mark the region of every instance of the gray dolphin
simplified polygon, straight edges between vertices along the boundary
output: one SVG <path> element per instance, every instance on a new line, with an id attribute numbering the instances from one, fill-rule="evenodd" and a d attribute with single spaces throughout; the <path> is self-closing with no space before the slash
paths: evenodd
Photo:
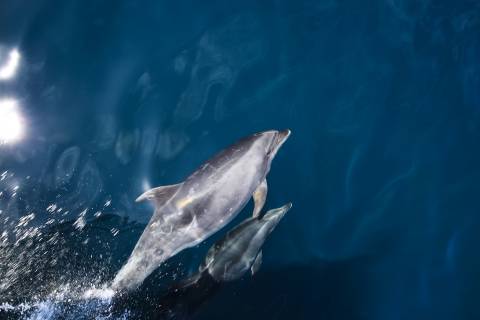
<path id="1" fill-rule="evenodd" d="M 262 253 L 261 249 L 268 236 L 291 207 L 291 202 L 279 208 L 270 210 L 262 217 L 252 217 L 246 220 L 230 231 L 219 241 L 210 248 L 204 262 L 199 269 L 199 274 L 207 271 L 215 280 L 220 282 L 227 281 L 232 281 L 240 278 L 250 269 L 253 275 L 259 270 L 262 260 Z"/>
<path id="2" fill-rule="evenodd" d="M 158 187 L 150 190 L 138 197 L 136 201 L 150 200 L 154 202 L 155 210 L 153 215 L 140 238 L 127 262 L 120 270 L 113 281 L 112 286 L 113 290 L 127 290 L 136 288 L 152 272 L 163 262 L 186 248 L 197 245 L 231 221 L 241 210 L 253 195 L 255 205 L 253 216 L 258 216 L 265 202 L 267 190 L 266 176 L 270 169 L 271 162 L 282 145 L 290 135 L 290 130 L 278 131 L 272 130 L 249 136 L 228 147 L 203 164 L 182 183 L 174 185 Z"/>

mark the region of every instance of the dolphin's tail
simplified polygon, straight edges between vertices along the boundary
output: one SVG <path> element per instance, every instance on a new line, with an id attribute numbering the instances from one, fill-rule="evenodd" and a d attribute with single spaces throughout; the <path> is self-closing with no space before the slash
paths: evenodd
<path id="1" fill-rule="evenodd" d="M 126 264 L 122 266 L 112 282 L 111 288 L 116 291 L 128 291 L 133 290 L 139 287 L 146 277 L 149 275 L 166 259 L 164 255 L 156 256 L 155 259 L 148 259 L 148 255 L 147 257 L 134 254 L 129 259 Z"/>

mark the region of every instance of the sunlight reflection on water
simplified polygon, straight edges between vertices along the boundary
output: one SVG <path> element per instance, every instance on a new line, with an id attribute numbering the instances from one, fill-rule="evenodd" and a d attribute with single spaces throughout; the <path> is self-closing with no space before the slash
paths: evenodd
<path id="1" fill-rule="evenodd" d="M 9 98 L 7 99 L 0 100 L 0 144 L 6 144 L 13 143 L 19 140 L 23 137 L 24 133 L 24 122 L 20 113 L 17 101 Z"/>
<path id="2" fill-rule="evenodd" d="M 4 80 L 8 80 L 13 78 L 16 75 L 20 60 L 20 55 L 19 51 L 15 48 L 12 48 L 8 55 L 8 59 L 6 56 L 5 62 L 0 61 L 0 81 Z"/>

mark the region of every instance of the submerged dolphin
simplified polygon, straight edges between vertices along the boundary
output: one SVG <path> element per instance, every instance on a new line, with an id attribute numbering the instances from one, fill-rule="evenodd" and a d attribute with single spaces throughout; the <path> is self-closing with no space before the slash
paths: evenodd
<path id="1" fill-rule="evenodd" d="M 287 211 L 291 208 L 291 203 L 280 208 L 269 210 L 262 218 L 255 217 L 248 219 L 236 226 L 210 248 L 203 263 L 196 274 L 169 287 L 165 293 L 158 298 L 152 298 L 152 290 L 139 290 L 131 292 L 127 295 L 119 296 L 114 304 L 116 309 L 123 311 L 127 307 L 134 317 L 135 311 L 134 307 L 140 308 L 143 315 L 150 313 L 150 318 L 161 319 L 191 319 L 198 309 L 220 289 L 223 282 L 239 279 L 250 269 L 252 273 L 257 271 L 261 261 L 260 250 L 267 238 Z M 142 302 L 133 306 L 129 302 L 133 300 Z"/>
<path id="2" fill-rule="evenodd" d="M 155 205 L 154 213 L 127 262 L 118 273 L 113 281 L 112 286 L 113 290 L 127 290 L 136 288 L 140 283 L 164 261 L 186 248 L 194 246 L 201 242 L 220 229 L 233 219 L 253 196 L 255 204 L 253 215 L 257 217 L 265 202 L 267 190 L 266 176 L 270 169 L 271 162 L 281 146 L 291 134 L 289 130 L 279 131 L 271 130 L 246 137 L 222 151 L 202 165 L 182 183 L 174 185 L 158 187 L 150 190 L 138 197 L 136 201 L 151 200 Z"/>
<path id="3" fill-rule="evenodd" d="M 252 217 L 246 220 L 230 231 L 223 238 L 210 248 L 204 262 L 199 269 L 199 273 L 208 272 L 215 280 L 220 282 L 236 280 L 240 278 L 250 269 L 253 275 L 259 270 L 262 260 L 262 253 L 261 249 L 268 236 L 291 207 L 291 202 L 279 208 L 270 210 L 262 217 Z"/>

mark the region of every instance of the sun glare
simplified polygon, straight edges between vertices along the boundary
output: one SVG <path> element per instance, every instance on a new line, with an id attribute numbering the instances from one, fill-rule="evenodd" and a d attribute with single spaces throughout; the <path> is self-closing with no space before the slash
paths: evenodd
<path id="1" fill-rule="evenodd" d="M 7 144 L 14 143 L 21 139 L 24 131 L 22 118 L 20 114 L 17 101 L 12 99 L 5 99 L 0 101 L 0 144 Z"/>
<path id="2" fill-rule="evenodd" d="M 18 50 L 16 49 L 12 49 L 9 54 L 8 57 L 5 62 L 0 62 L 1 63 L 0 68 L 0 80 L 7 80 L 12 78 L 15 76 L 20 60 L 20 54 Z"/>

